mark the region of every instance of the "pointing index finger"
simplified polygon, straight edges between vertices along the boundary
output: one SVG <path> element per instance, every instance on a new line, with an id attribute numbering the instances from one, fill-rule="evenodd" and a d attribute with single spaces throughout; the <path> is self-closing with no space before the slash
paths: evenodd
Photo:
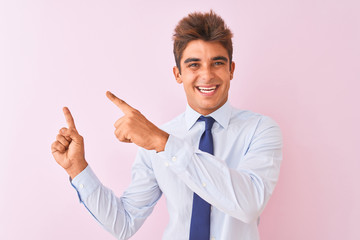
<path id="1" fill-rule="evenodd" d="M 70 111 L 67 107 L 64 107 L 63 110 L 66 121 L 69 129 L 73 129 L 77 130 L 76 129 L 75 125 L 74 120 Z"/>
<path id="2" fill-rule="evenodd" d="M 117 106 L 122 110 L 125 114 L 131 111 L 132 110 L 134 109 L 124 101 L 115 96 L 114 94 L 109 91 L 107 91 L 106 94 L 107 97 Z"/>

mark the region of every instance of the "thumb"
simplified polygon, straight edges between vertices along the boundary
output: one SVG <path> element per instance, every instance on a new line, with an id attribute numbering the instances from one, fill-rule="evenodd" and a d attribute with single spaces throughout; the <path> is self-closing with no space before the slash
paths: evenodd
<path id="1" fill-rule="evenodd" d="M 76 143 L 81 144 L 82 144 L 83 140 L 83 137 L 82 136 L 78 134 L 78 132 L 74 129 L 68 128 L 70 129 L 64 128 L 63 127 L 60 131 L 60 134 L 64 136 L 65 138 L 69 138 Z"/>

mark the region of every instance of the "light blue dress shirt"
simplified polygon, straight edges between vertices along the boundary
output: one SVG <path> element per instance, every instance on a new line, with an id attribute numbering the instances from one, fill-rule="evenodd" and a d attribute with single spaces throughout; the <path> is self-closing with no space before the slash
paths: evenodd
<path id="1" fill-rule="evenodd" d="M 155 205 L 163 193 L 166 199 L 169 216 L 169 222 L 163 234 L 163 240 L 189 239 L 189 235 L 193 196 L 193 191 L 212 205 L 210 233 L 211 239 L 220 240 L 259 240 L 258 227 L 258 219 L 272 193 L 277 182 L 282 158 L 282 141 L 280 129 L 276 123 L 268 117 L 248 111 L 238 110 L 234 108 L 227 102 L 220 108 L 209 115 L 216 120 L 212 129 L 214 145 L 214 156 L 198 149 L 200 137 L 204 130 L 205 126 L 203 121 L 196 122 L 201 115 L 188 106 L 185 112 L 163 126 L 162 129 L 170 134 L 165 151 L 158 153 L 140 148 L 136 157 L 132 170 L 132 180 L 130 185 L 119 199 L 110 190 L 102 185 L 89 166 L 71 181 L 78 193 L 80 200 L 103 227 L 119 239 L 128 239 L 136 232 L 151 213 Z"/>

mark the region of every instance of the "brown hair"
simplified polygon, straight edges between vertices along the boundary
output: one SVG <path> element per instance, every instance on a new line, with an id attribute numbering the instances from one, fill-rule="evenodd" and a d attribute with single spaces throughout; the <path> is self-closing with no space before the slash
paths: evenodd
<path id="1" fill-rule="evenodd" d="M 231 31 L 227 26 L 222 18 L 210 10 L 210 13 L 203 13 L 197 12 L 191 13 L 186 17 L 180 20 L 174 31 L 173 37 L 174 43 L 173 51 L 175 59 L 176 65 L 181 73 L 180 65 L 180 61 L 184 50 L 189 42 L 193 40 L 202 40 L 212 42 L 218 42 L 227 50 L 231 69 L 232 56 L 233 50 L 232 43 L 231 39 L 233 35 Z"/>

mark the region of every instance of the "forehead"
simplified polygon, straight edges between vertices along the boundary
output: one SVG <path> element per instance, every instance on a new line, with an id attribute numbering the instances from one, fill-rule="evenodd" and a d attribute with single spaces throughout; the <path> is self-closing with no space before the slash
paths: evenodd
<path id="1" fill-rule="evenodd" d="M 209 42 L 201 40 L 194 40 L 189 42 L 183 52 L 182 58 L 181 61 L 185 60 L 188 58 L 198 58 L 201 60 L 205 60 L 210 59 L 214 57 L 221 56 L 228 58 L 228 54 L 226 49 L 222 46 L 220 42 Z"/>

